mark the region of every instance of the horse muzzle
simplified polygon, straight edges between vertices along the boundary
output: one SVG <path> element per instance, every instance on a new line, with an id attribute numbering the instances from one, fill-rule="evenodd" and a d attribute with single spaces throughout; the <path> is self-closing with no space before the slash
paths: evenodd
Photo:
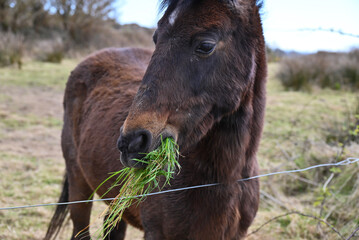
<path id="1" fill-rule="evenodd" d="M 148 130 L 139 130 L 133 131 L 125 135 L 121 133 L 117 143 L 118 148 L 121 153 L 120 158 L 121 163 L 126 167 L 138 168 L 142 168 L 147 167 L 145 163 L 138 161 L 144 158 L 149 151 L 152 141 L 152 135 Z"/>
<path id="2" fill-rule="evenodd" d="M 145 129 L 140 129 L 129 132 L 124 134 L 121 128 L 121 133 L 117 143 L 117 146 L 120 152 L 120 160 L 122 164 L 126 167 L 139 168 L 144 168 L 148 165 L 143 162 L 137 160 L 142 160 L 148 153 L 159 147 L 166 138 L 172 138 L 176 141 L 178 136 L 170 129 L 166 129 L 163 131 L 158 136 L 154 137 L 152 133 Z"/>

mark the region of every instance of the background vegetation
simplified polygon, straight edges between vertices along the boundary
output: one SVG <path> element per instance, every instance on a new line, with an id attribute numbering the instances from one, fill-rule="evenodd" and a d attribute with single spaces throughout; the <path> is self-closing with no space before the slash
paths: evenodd
<path id="1" fill-rule="evenodd" d="M 348 53 L 341 53 L 319 52 L 315 54 L 292 57 L 287 57 L 282 59 L 278 76 L 286 90 L 301 90 L 312 91 L 313 87 L 337 89 L 345 89 L 351 91 L 359 91 L 359 49 L 354 49 Z"/>
<path id="2" fill-rule="evenodd" d="M 153 29 L 147 29 L 134 25 L 121 25 L 112 19 L 114 1 L 106 0 L 102 1 L 86 0 L 4 0 L 0 2 L 0 190 L 0 207 L 55 202 L 59 195 L 64 168 L 60 145 L 60 135 L 62 124 L 62 101 L 65 84 L 70 72 L 86 54 L 104 47 L 139 46 L 153 49 L 152 38 Z M 358 82 L 359 54 L 357 49 L 347 53 L 320 53 L 309 55 L 294 54 L 267 47 L 269 65 L 268 96 L 265 127 L 258 157 L 262 173 L 301 168 L 323 163 L 336 162 L 349 157 L 359 157 L 359 107 Z M 316 219 L 324 220 L 346 237 L 359 226 L 359 164 L 332 168 L 322 168 L 300 173 L 261 178 L 261 206 L 254 223 L 249 232 L 256 231 L 248 239 L 340 239 L 339 235 L 331 228 Z M 0 239 L 42 239 L 54 208 L 44 207 L 10 211 L 0 211 Z M 103 220 L 98 216 L 105 208 L 104 204 L 94 203 L 93 230 L 100 229 Z M 129 227 L 127 239 L 142 239 L 142 233 Z M 59 239 L 68 239 L 71 233 L 71 225 L 68 221 Z M 278 218 L 274 217 L 288 213 L 292 214 Z M 270 222 L 259 229 L 266 221 Z"/>
<path id="3" fill-rule="evenodd" d="M 51 62 L 61 62 L 64 57 L 76 57 L 83 56 L 101 48 L 110 47 L 137 46 L 152 48 L 152 37 L 153 29 L 149 29 L 143 28 L 137 25 L 121 25 L 114 20 L 111 16 L 115 16 L 114 0 L 2 0 L 0 3 L 0 66 L 17 65 L 20 69 L 24 59 L 30 59 Z"/>

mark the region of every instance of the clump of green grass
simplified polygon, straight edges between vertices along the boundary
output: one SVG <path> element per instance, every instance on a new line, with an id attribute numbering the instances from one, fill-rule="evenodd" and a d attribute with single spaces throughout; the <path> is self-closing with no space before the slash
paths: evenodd
<path id="1" fill-rule="evenodd" d="M 145 169 L 137 169 L 128 167 L 113 173 L 103 182 L 98 186 L 95 192 L 101 187 L 103 183 L 116 176 L 117 176 L 116 180 L 104 195 L 105 195 L 116 186 L 122 186 L 116 199 L 109 205 L 109 214 L 106 218 L 103 228 L 102 233 L 104 237 L 112 230 L 121 219 L 125 209 L 131 206 L 135 202 L 138 204 L 146 198 L 145 195 L 156 189 L 162 190 L 164 186 L 169 184 L 176 170 L 181 168 L 177 160 L 179 155 L 178 145 L 174 141 L 172 138 L 166 138 L 165 140 L 161 139 L 161 145 L 156 149 L 150 152 L 141 160 L 137 159 L 136 160 L 147 165 Z M 163 176 L 165 181 L 161 184 L 159 179 Z"/>

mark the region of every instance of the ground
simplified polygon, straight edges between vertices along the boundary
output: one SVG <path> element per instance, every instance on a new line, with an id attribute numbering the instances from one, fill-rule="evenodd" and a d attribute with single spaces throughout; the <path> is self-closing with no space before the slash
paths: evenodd
<path id="1" fill-rule="evenodd" d="M 62 124 L 62 101 L 64 88 L 68 75 L 80 60 L 66 60 L 59 64 L 52 64 L 36 62 L 25 62 L 22 71 L 12 67 L 0 69 L 0 207 L 57 202 L 64 172 L 64 165 L 60 145 L 60 135 Z M 329 90 L 316 90 L 312 93 L 294 92 L 284 91 L 275 75 L 278 65 L 271 64 L 269 70 L 267 114 L 264 133 L 258 157 L 262 173 L 270 172 L 307 166 L 325 162 L 333 162 L 351 156 L 359 156 L 359 146 L 355 143 L 348 143 L 343 147 L 341 143 L 330 144 L 325 140 L 326 134 L 334 128 L 342 129 L 349 114 L 356 104 L 355 93 Z M 265 178 L 261 179 L 261 206 L 253 225 L 249 232 L 253 231 L 266 221 L 278 215 L 295 210 L 324 218 L 346 235 L 352 232 L 359 223 L 357 201 L 351 205 L 351 201 L 355 201 L 358 187 L 358 164 L 335 171 L 323 170 L 312 173 Z M 17 210 L 0 211 L 0 239 L 42 239 L 53 211 L 55 207 L 42 207 Z M 297 215 L 282 218 L 265 226 L 258 232 L 250 236 L 249 239 L 335 239 L 339 237 L 324 225 L 318 225 L 315 220 Z M 99 228 L 102 221 L 101 213 L 106 207 L 101 203 L 94 203 L 95 209 L 92 215 L 94 232 Z M 142 239 L 143 234 L 137 230 L 129 228 L 126 240 Z M 58 239 L 68 239 L 72 230 L 68 221 Z M 328 193 L 321 191 L 324 183 L 329 181 Z M 348 209 L 352 207 L 350 211 L 337 211 L 334 207 Z M 329 206 L 334 200 L 339 203 Z M 329 179 L 330 175 L 334 175 L 333 180 Z"/>

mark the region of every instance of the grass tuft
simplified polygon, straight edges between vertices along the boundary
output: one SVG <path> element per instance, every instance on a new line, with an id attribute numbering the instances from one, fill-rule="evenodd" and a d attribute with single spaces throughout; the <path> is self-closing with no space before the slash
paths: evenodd
<path id="1" fill-rule="evenodd" d="M 141 160 L 137 159 L 137 161 L 147 164 L 147 167 L 143 169 L 136 169 L 127 167 L 117 172 L 112 173 L 107 179 L 98 186 L 95 192 L 103 185 L 103 183 L 116 176 L 117 176 L 116 180 L 108 190 L 102 197 L 115 187 L 118 186 L 122 186 L 116 199 L 109 205 L 109 214 L 106 218 L 101 233 L 105 238 L 121 219 L 125 209 L 131 206 L 135 200 L 137 205 L 147 197 L 143 196 L 147 194 L 155 189 L 162 190 L 164 186 L 169 185 L 174 173 L 175 173 L 176 169 L 180 169 L 180 166 L 177 160 L 179 155 L 178 146 L 171 137 L 165 139 L 161 139 L 161 145 L 156 149 L 150 152 Z M 164 183 L 160 183 L 160 179 L 163 175 L 164 179 Z"/>

